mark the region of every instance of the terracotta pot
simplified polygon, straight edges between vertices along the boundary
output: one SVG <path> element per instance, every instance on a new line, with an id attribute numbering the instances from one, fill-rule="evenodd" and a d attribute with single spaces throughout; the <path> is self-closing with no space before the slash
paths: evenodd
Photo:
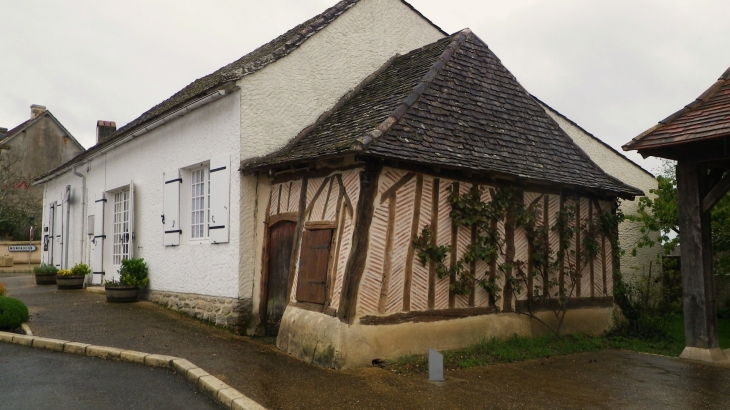
<path id="1" fill-rule="evenodd" d="M 116 303 L 125 303 L 136 302 L 138 298 L 139 292 L 139 287 L 133 286 L 105 286 L 105 290 L 107 302 Z"/>
<path id="2" fill-rule="evenodd" d="M 36 285 L 51 285 L 56 284 L 56 274 L 52 273 L 42 273 L 40 274 L 35 274 Z"/>
<path id="3" fill-rule="evenodd" d="M 77 289 L 83 289 L 85 275 L 80 275 L 60 276 L 56 275 L 56 280 L 57 288 L 62 290 Z"/>

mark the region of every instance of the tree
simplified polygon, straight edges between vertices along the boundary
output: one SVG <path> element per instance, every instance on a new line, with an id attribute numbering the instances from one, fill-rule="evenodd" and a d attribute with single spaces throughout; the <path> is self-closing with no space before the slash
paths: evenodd
<path id="1" fill-rule="evenodd" d="M 658 188 L 649 191 L 656 196 L 652 198 L 647 196 L 639 198 L 637 214 L 627 215 L 626 219 L 641 224 L 641 236 L 632 251 L 635 255 L 637 248 L 650 247 L 658 243 L 663 246 L 665 254 L 670 254 L 679 243 L 680 233 L 678 222 L 678 201 L 676 175 L 676 162 L 664 159 L 657 179 Z M 711 218 L 712 241 L 715 273 L 724 275 L 730 274 L 730 196 L 726 196 L 713 208 Z"/>
<path id="2" fill-rule="evenodd" d="M 13 154 L 7 150 L 0 150 L 0 238 L 7 238 L 19 240 L 28 238 L 29 218 L 39 218 L 42 210 L 42 203 L 29 192 L 28 183 L 29 178 L 16 171 L 16 165 L 22 160 L 22 156 Z"/>

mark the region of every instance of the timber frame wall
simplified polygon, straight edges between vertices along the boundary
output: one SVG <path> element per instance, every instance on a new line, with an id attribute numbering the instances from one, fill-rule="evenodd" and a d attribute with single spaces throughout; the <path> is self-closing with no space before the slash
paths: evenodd
<path id="1" fill-rule="evenodd" d="M 346 323 L 379 324 L 432 321 L 522 309 L 534 287 L 542 285 L 544 278 L 536 276 L 527 290 L 515 295 L 504 291 L 505 279 L 497 271 L 497 265 L 509 258 L 527 263 L 530 250 L 524 229 L 518 226 L 511 230 L 504 220 L 496 223 L 504 243 L 504 249 L 495 265 L 481 261 L 468 266 L 478 279 L 494 274 L 502 291 L 498 298 L 493 296 L 477 285 L 471 295 L 456 295 L 448 288 L 453 278 L 437 278 L 433 262 L 424 266 L 420 262 L 412 240 L 427 224 L 433 228 L 435 245 L 451 245 L 450 264 L 461 257 L 474 238 L 470 228 L 453 226 L 450 216 L 451 207 L 448 200 L 452 188 L 463 194 L 473 189 L 479 189 L 485 202 L 491 201 L 495 186 L 450 175 L 446 178 L 422 172 L 392 167 L 352 167 L 340 170 L 323 170 L 295 175 L 282 174 L 272 180 L 267 216 L 269 227 L 282 218 L 298 222 L 293 250 L 289 280 L 289 300 L 292 305 L 338 317 Z M 570 307 L 613 306 L 613 276 L 615 259 L 611 247 L 611 239 L 601 234 L 598 238 L 600 249 L 595 259 L 587 261 L 581 255 L 580 229 L 576 229 L 567 257 L 572 265 L 579 261 L 581 276 L 571 296 Z M 326 301 L 323 306 L 296 301 L 299 259 L 303 229 L 325 225 L 334 229 L 327 279 Z M 612 200 L 567 195 L 558 188 L 548 190 L 528 188 L 521 192 L 526 205 L 536 204 L 541 208 L 539 226 L 546 220 L 553 227 L 560 207 L 573 207 L 576 225 L 599 229 L 588 222 L 602 212 L 615 212 Z M 548 239 L 553 255 L 558 248 L 559 233 L 550 229 Z M 265 289 L 267 275 L 264 270 L 261 289 Z"/>

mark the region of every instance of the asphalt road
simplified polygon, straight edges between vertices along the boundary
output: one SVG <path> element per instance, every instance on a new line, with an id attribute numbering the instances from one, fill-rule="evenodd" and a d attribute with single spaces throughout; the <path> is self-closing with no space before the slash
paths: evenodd
<path id="1" fill-rule="evenodd" d="M 60 353 L 0 342 L 0 409 L 24 410 L 53 409 L 59 410 L 110 409 L 220 409 L 218 405 L 204 395 L 171 369 L 152 367 L 126 362 L 118 362 L 70 354 Z"/>

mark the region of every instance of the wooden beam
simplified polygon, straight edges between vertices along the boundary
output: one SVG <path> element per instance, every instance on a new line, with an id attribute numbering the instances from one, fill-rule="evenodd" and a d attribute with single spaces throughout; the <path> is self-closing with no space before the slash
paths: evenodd
<path id="1" fill-rule="evenodd" d="M 682 234 L 680 238 L 680 249 L 682 261 L 681 268 L 683 284 L 683 298 L 686 346 L 696 348 L 712 349 L 719 348 L 711 241 L 710 211 L 703 211 L 702 199 L 707 189 L 707 171 L 704 165 L 679 161 L 676 168 L 678 197 L 679 227 Z"/>
<path id="2" fill-rule="evenodd" d="M 404 276 L 403 305 L 403 311 L 407 312 L 410 311 L 413 267 L 415 252 L 415 247 L 413 243 L 413 238 L 419 234 L 418 230 L 420 221 L 420 214 L 422 198 L 423 184 L 423 175 L 419 174 L 418 173 L 416 181 L 416 188 L 411 231 L 409 239 L 409 247 L 407 252 Z"/>
<path id="3" fill-rule="evenodd" d="M 595 257 L 591 257 L 589 261 L 590 277 L 590 296 L 595 298 L 595 284 L 594 267 L 594 263 Z M 593 233 L 594 229 L 593 222 L 593 202 L 589 200 L 588 203 L 588 209 L 589 213 L 588 218 L 588 224 L 589 234 L 592 239 L 593 237 Z"/>
<path id="4" fill-rule="evenodd" d="M 576 282 L 574 287 L 575 289 L 575 297 L 579 298 L 581 297 L 582 277 L 581 254 L 581 199 L 579 196 L 576 201 L 575 212 L 575 243 L 576 247 L 575 252 L 575 256 Z M 567 295 L 572 297 L 574 295 Z"/>
<path id="5" fill-rule="evenodd" d="M 730 191 L 730 173 L 728 173 L 714 185 L 710 191 L 704 198 L 702 202 L 702 212 L 707 212 L 711 211 L 718 202 L 724 197 L 726 193 Z"/>
<path id="6" fill-rule="evenodd" d="M 345 271 L 345 276 L 343 280 L 343 288 L 338 316 L 341 321 L 351 324 L 356 314 L 359 287 L 366 265 L 367 255 L 369 248 L 370 228 L 374 212 L 375 198 L 378 191 L 378 181 L 383 167 L 378 163 L 368 163 L 366 167 L 360 174 L 360 192 L 355 220 L 352 244 Z"/>
<path id="7" fill-rule="evenodd" d="M 431 245 L 436 246 L 438 245 L 438 233 L 439 225 L 438 227 L 439 213 L 439 198 L 440 182 L 439 178 L 433 178 L 432 190 L 431 227 L 433 232 Z M 430 261 L 429 265 L 428 288 L 428 309 L 435 309 L 435 299 L 436 271 L 436 265 L 435 261 Z"/>
<path id="8" fill-rule="evenodd" d="M 398 181 L 390 187 L 381 195 L 380 204 L 382 204 L 392 196 L 394 196 L 398 190 L 408 183 L 416 174 L 412 172 L 409 172 Z"/>
<path id="9" fill-rule="evenodd" d="M 298 258 L 304 226 L 304 211 L 306 208 L 306 203 L 308 182 L 308 178 L 304 177 L 302 180 L 302 184 L 300 192 L 297 220 L 296 234 L 291 255 L 288 281 L 287 292 L 287 301 L 291 300 L 291 295 L 294 279 L 298 264 Z"/>
<path id="10" fill-rule="evenodd" d="M 383 275 L 381 285 L 381 291 L 379 300 L 378 311 L 382 314 L 386 312 L 387 304 L 387 299 L 389 291 L 390 280 L 392 272 L 392 256 L 395 230 L 396 206 L 397 196 L 394 194 L 388 198 L 388 216 L 385 249 Z"/>
<path id="11" fill-rule="evenodd" d="M 492 307 L 479 307 L 475 308 L 464 308 L 406 312 L 393 314 L 386 316 L 364 316 L 360 318 L 359 323 L 363 325 L 389 325 L 403 323 L 433 322 L 445 320 L 457 319 L 467 317 L 497 313 L 496 309 Z"/>
<path id="12" fill-rule="evenodd" d="M 450 264 L 451 269 L 456 265 L 458 252 L 458 234 L 459 226 L 452 221 L 451 224 L 451 241 Z M 449 277 L 449 308 L 455 308 L 455 295 L 452 289 L 452 287 L 456 280 L 455 276 L 452 272 Z M 459 182 L 452 182 L 452 192 L 457 194 L 461 193 L 459 192 L 460 186 Z"/>

